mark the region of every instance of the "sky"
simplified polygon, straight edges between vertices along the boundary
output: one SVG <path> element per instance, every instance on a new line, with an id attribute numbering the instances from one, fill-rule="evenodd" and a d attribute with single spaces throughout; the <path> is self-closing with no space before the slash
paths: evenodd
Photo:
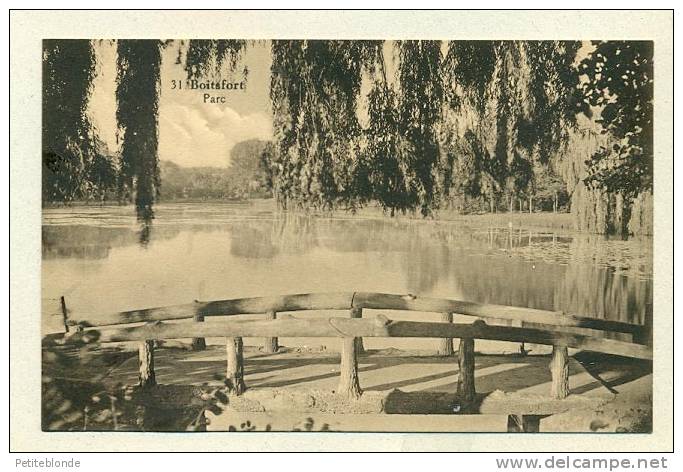
<path id="1" fill-rule="evenodd" d="M 242 71 L 246 65 L 248 72 L 245 90 L 212 91 L 218 95 L 225 96 L 226 104 L 203 103 L 204 91 L 172 89 L 172 80 L 185 80 L 185 72 L 180 64 L 176 64 L 178 49 L 177 43 L 167 47 L 162 51 L 161 84 L 159 103 L 159 158 L 185 167 L 198 166 L 224 167 L 229 165 L 230 152 L 234 145 L 244 140 L 255 139 L 268 140 L 272 138 L 272 122 L 269 95 L 270 68 L 271 62 L 269 44 L 261 41 L 248 47 L 237 67 L 236 74 L 223 69 L 215 78 L 238 82 L 243 80 Z M 96 45 L 98 65 L 89 106 L 89 111 L 99 135 L 108 145 L 111 151 L 118 149 L 116 142 L 116 102 L 115 97 L 116 81 L 116 46 L 107 41 Z"/>

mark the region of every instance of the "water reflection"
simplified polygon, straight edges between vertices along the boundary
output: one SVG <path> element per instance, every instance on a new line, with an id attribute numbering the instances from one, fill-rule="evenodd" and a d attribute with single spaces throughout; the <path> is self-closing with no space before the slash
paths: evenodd
<path id="1" fill-rule="evenodd" d="M 299 215 L 278 215 L 229 205 L 195 208 L 189 205 L 166 205 L 158 209 L 153 234 L 148 233 L 146 249 L 141 249 L 135 222 L 124 211 L 81 209 L 45 211 L 43 227 L 43 291 L 46 298 L 68 293 L 76 308 L 105 311 L 186 302 L 190 300 L 316 291 L 361 290 L 420 294 L 561 311 L 641 323 L 646 304 L 652 301 L 652 239 L 613 240 L 593 235 L 534 232 L 521 228 L 470 228 L 454 222 L 347 218 L 318 218 Z"/>

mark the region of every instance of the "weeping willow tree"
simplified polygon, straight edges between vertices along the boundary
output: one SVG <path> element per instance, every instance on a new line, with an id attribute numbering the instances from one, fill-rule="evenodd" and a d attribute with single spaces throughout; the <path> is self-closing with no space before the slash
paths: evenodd
<path id="1" fill-rule="evenodd" d="M 580 127 L 573 132 L 568 145 L 558 152 L 558 165 L 571 196 L 572 213 L 576 229 L 591 233 L 652 234 L 653 224 L 652 179 L 653 154 L 652 143 L 652 116 L 653 82 L 652 43 L 635 41 L 595 42 L 578 67 L 578 73 L 582 76 L 577 89 Z"/>
<path id="2" fill-rule="evenodd" d="M 159 188 L 158 151 L 158 109 L 161 63 L 161 42 L 154 40 L 118 40 L 117 45 L 117 87 L 116 91 L 117 105 L 116 117 L 121 145 L 121 157 L 120 190 L 123 195 L 134 195 L 138 218 L 145 220 L 153 219 L 153 205 Z"/>
<path id="3" fill-rule="evenodd" d="M 592 164 L 580 181 L 601 181 L 607 192 L 638 193 L 623 186 L 634 181 L 638 191 L 651 192 L 652 149 L 651 144 L 651 45 L 596 45 L 596 52 L 583 61 L 580 72 L 588 77 L 579 88 L 576 58 L 579 43 L 560 41 L 454 41 L 445 45 L 437 41 L 272 41 L 271 94 L 275 143 L 268 153 L 268 173 L 277 201 L 284 207 L 328 209 L 339 207 L 354 209 L 372 200 L 392 214 L 416 210 L 426 216 L 456 196 L 487 200 L 493 212 L 502 195 L 508 195 L 511 210 L 514 198 L 528 197 L 530 211 L 540 184 L 563 160 L 575 125 L 576 93 L 580 91 L 584 110 L 601 106 L 603 131 L 617 141 L 591 154 Z M 120 164 L 112 168 L 108 160 L 97 160 L 97 141 L 86 112 L 95 69 L 92 45 L 87 41 L 44 42 L 45 89 L 43 134 L 46 196 L 67 201 L 76 199 L 93 188 L 104 187 L 116 174 L 121 199 L 134 199 L 140 219 L 150 221 L 160 185 L 158 165 L 158 114 L 162 48 L 177 45 L 177 64 L 182 65 L 189 80 L 236 71 L 249 42 L 238 40 L 195 40 L 185 41 L 121 40 L 117 42 L 117 124 L 121 151 Z M 361 125 L 361 99 L 367 99 L 367 120 Z M 620 80 L 620 87 L 607 88 L 606 79 Z"/>
<path id="4" fill-rule="evenodd" d="M 88 102 L 91 94 L 96 65 L 94 50 L 90 40 L 43 40 L 43 100 L 42 119 L 43 201 L 69 202 L 86 197 L 89 185 L 90 168 L 96 152 L 96 144 L 91 121 L 87 114 Z"/>
<path id="5" fill-rule="evenodd" d="M 560 151 L 561 157 L 558 163 L 558 168 L 565 182 L 571 198 L 572 217 L 575 229 L 582 232 L 599 233 L 605 233 L 614 232 L 623 225 L 622 220 L 623 199 L 615 194 L 611 194 L 599 189 L 594 189 L 585 183 L 591 174 L 586 163 L 590 161 L 592 155 L 604 147 L 609 146 L 609 137 L 600 133 L 598 124 L 588 119 L 580 119 L 578 128 L 572 132 L 565 148 Z"/>
<path id="6" fill-rule="evenodd" d="M 518 41 L 456 41 L 449 43 L 443 67 L 446 96 L 440 134 L 442 149 L 443 192 L 469 197 L 485 197 L 489 200 L 491 212 L 495 210 L 495 203 L 503 192 L 508 193 L 510 210 L 513 196 L 533 195 L 534 169 L 539 164 L 548 165 L 552 157 L 568 138 L 570 131 L 574 125 L 572 97 L 577 78 L 573 62 L 580 43 L 555 41 L 532 42 Z"/>
<path id="7" fill-rule="evenodd" d="M 271 100 L 273 108 L 276 149 L 274 163 L 274 192 L 281 206 L 328 209 L 341 206 L 354 209 L 372 199 L 391 212 L 419 209 L 423 215 L 428 214 L 437 203 L 434 181 L 434 166 L 438 159 L 436 127 L 440 114 L 442 95 L 440 76 L 440 43 L 435 41 L 406 41 L 395 44 L 398 65 L 394 82 L 388 75 L 383 41 L 273 41 L 272 46 Z M 367 99 L 368 125 L 362 128 L 358 116 L 361 87 L 365 75 L 371 82 Z"/>
<path id="8" fill-rule="evenodd" d="M 401 165 L 400 157 L 404 143 L 401 135 L 398 108 L 399 95 L 389 80 L 383 46 L 380 42 L 374 47 L 368 69 L 372 85 L 367 97 L 368 117 L 368 124 L 364 132 L 364 146 L 362 152 L 362 167 L 367 170 L 361 174 L 364 178 L 364 185 L 369 196 L 376 199 L 383 209 L 394 216 L 396 210 L 405 211 L 410 208 L 405 198 L 406 191 L 405 166 Z"/>
<path id="9" fill-rule="evenodd" d="M 359 152 L 361 131 L 356 113 L 364 66 L 376 49 L 371 41 L 273 41 L 271 45 L 272 60 L 270 97 L 274 116 L 275 159 L 272 164 L 275 186 L 274 192 L 280 205 L 285 208 L 290 207 L 328 209 L 342 205 L 355 207 L 364 194 L 357 184 L 362 168 Z"/>
<path id="10" fill-rule="evenodd" d="M 398 110 L 398 134 L 403 137 L 404 144 L 400 149 L 398 159 L 404 182 L 404 204 L 413 208 L 418 208 L 423 216 L 429 215 L 438 205 L 438 196 L 435 183 L 435 170 L 439 155 L 439 147 L 437 137 L 437 125 L 441 117 L 443 90 L 441 75 L 441 41 L 401 41 L 396 44 L 399 61 L 397 76 L 399 89 Z"/>
<path id="11" fill-rule="evenodd" d="M 240 59 L 248 46 L 248 42 L 244 40 L 190 40 L 188 41 L 178 41 L 178 53 L 177 64 L 183 64 L 183 54 L 185 55 L 184 68 L 189 79 L 205 77 L 213 73 L 217 75 L 221 73 L 222 70 L 225 66 L 229 72 L 234 72 L 237 68 Z M 246 67 L 243 71 L 245 78 L 249 72 Z"/>
<path id="12" fill-rule="evenodd" d="M 507 95 L 508 105 L 498 111 L 497 121 L 506 120 L 508 126 L 498 127 L 497 139 L 499 144 L 505 140 L 507 173 L 506 188 L 509 198 L 527 194 L 529 211 L 533 211 L 533 197 L 538 191 L 544 174 L 554 174 L 554 158 L 569 138 L 571 131 L 576 127 L 574 102 L 576 98 L 575 88 L 578 78 L 574 62 L 581 43 L 564 41 L 533 41 L 529 42 L 504 42 L 498 46 L 505 59 L 502 85 L 497 88 L 503 96 Z"/>
<path id="13" fill-rule="evenodd" d="M 494 73 L 496 62 L 494 43 L 490 41 L 452 41 L 448 45 L 443 64 L 444 101 L 439 132 L 441 155 L 439 166 L 439 181 L 440 192 L 446 204 L 450 204 L 454 200 L 458 202 L 458 208 L 462 210 L 464 201 L 469 197 L 478 197 L 485 194 L 486 180 L 491 177 L 486 175 L 484 163 L 491 159 L 485 145 L 485 138 L 493 131 L 486 126 L 488 122 L 484 119 L 486 113 L 488 88 Z"/>

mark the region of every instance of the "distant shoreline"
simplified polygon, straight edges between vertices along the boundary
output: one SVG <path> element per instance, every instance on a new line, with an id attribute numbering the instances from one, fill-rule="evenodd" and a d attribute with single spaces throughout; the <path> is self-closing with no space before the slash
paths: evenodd
<path id="1" fill-rule="evenodd" d="M 420 216 L 409 214 L 398 214 L 393 217 L 396 221 L 405 219 L 438 222 L 461 222 L 478 226 L 484 223 L 489 226 L 507 227 L 511 224 L 515 227 L 540 228 L 575 232 L 571 213 L 561 212 L 556 213 L 550 212 L 521 213 L 517 212 L 481 213 L 460 214 L 450 209 L 444 209 L 437 212 L 431 217 L 424 219 Z M 191 199 L 160 200 L 156 205 L 189 204 L 203 204 L 216 205 L 223 204 L 253 206 L 261 210 L 277 211 L 274 199 Z M 328 215 L 335 216 L 369 218 L 388 218 L 377 205 L 370 205 L 360 209 L 355 213 L 346 210 L 338 209 L 330 212 L 318 211 L 310 211 L 309 214 L 320 216 Z M 80 207 L 86 207 L 95 208 L 100 207 L 119 206 L 124 207 L 133 205 L 128 203 L 124 204 L 114 201 L 95 202 L 91 201 L 79 201 L 66 204 L 60 203 L 48 203 L 43 205 L 43 209 L 54 209 Z"/>
<path id="2" fill-rule="evenodd" d="M 134 206 L 134 204 L 129 202 L 121 203 L 115 200 L 98 201 L 84 200 L 82 201 L 75 201 L 67 203 L 47 202 L 48 203 L 42 202 L 42 209 L 66 208 L 82 206 L 89 207 L 120 206 L 123 207 L 130 206 Z M 181 203 L 214 204 L 226 203 L 227 204 L 246 204 L 256 200 L 242 199 L 211 199 L 189 198 L 187 199 L 159 200 L 156 205 Z"/>

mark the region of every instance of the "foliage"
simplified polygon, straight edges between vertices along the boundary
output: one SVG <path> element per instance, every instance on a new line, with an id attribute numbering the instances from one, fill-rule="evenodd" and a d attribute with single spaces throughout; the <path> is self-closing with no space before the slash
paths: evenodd
<path id="1" fill-rule="evenodd" d="M 579 97 L 575 86 L 578 81 L 578 71 L 574 64 L 581 43 L 577 41 L 525 41 L 527 62 L 530 70 L 529 96 L 531 100 L 530 120 L 524 130 L 527 135 L 525 140 L 527 149 L 534 149 L 539 161 L 544 164 L 557 154 L 563 145 L 567 143 L 571 131 L 576 125 L 575 104 Z"/>
<path id="2" fill-rule="evenodd" d="M 611 147 L 603 147 L 593 155 L 589 163 L 590 173 L 587 183 L 600 186 L 610 192 L 622 192 L 628 197 L 636 197 L 640 192 L 652 190 L 653 168 L 653 43 L 649 41 L 602 41 L 593 43 L 596 48 L 579 65 L 584 79 L 580 85 L 583 96 L 583 106 L 599 107 L 600 117 L 597 121 L 601 124 L 603 133 L 609 133 L 616 140 Z"/>
<path id="3" fill-rule="evenodd" d="M 270 143 L 259 139 L 251 139 L 236 144 L 232 149 L 230 153 L 230 165 L 228 170 L 230 182 L 233 191 L 240 195 L 248 198 L 254 195 L 265 196 L 269 186 L 269 176 L 268 163 L 263 154 Z"/>
<path id="4" fill-rule="evenodd" d="M 41 418 L 43 431 L 71 431 L 97 429 L 103 425 L 109 425 L 118 430 L 118 421 L 121 412 L 119 406 L 129 398 L 130 391 L 119 386 L 107 388 L 100 382 L 74 380 L 70 378 L 73 372 L 88 368 L 86 359 L 92 360 L 97 347 L 96 341 L 100 334 L 92 330 L 83 341 L 76 343 L 68 350 L 58 344 L 48 344 L 43 347 L 42 354 L 41 401 L 42 411 Z"/>
<path id="5" fill-rule="evenodd" d="M 458 109 L 470 104 L 482 115 L 485 109 L 488 86 L 493 76 L 496 64 L 495 49 L 495 43 L 491 41 L 452 41 L 448 43 L 448 48 L 444 63 L 445 88 L 449 106 Z"/>
<path id="6" fill-rule="evenodd" d="M 88 194 L 94 199 L 100 201 L 115 198 L 118 180 L 118 172 L 119 158 L 109 151 L 107 144 L 98 137 L 95 137 L 95 142 L 93 158 L 88 170 L 88 175 L 89 189 Z"/>
<path id="7" fill-rule="evenodd" d="M 400 93 L 398 101 L 398 134 L 405 138 L 399 154 L 399 164 L 404 180 L 404 196 L 402 205 L 420 209 L 421 215 L 426 216 L 438 205 L 434 182 L 434 168 L 439 158 L 439 149 L 436 134 L 436 127 L 440 119 L 443 96 L 443 90 L 441 78 L 441 43 L 437 41 L 402 41 L 397 43 L 399 59 L 398 78 Z"/>
<path id="8" fill-rule="evenodd" d="M 405 177 L 400 162 L 400 156 L 404 142 L 399 132 L 398 100 L 396 92 L 385 83 L 376 83 L 368 96 L 369 110 L 369 127 L 365 130 L 366 144 L 364 151 L 362 167 L 367 170 L 363 173 L 365 180 L 366 198 L 371 196 L 377 199 L 384 210 L 390 210 L 392 217 L 396 210 L 405 211 L 410 208 L 405 198 Z"/>
<path id="9" fill-rule="evenodd" d="M 557 208 L 561 184 L 554 169 L 560 169 L 569 194 L 576 187 L 575 174 L 590 185 L 624 196 L 626 206 L 640 192 L 652 190 L 652 42 L 599 41 L 577 67 L 578 41 L 338 41 L 271 41 L 271 99 L 275 140 L 269 144 L 256 142 L 237 145 L 229 172 L 170 168 L 164 175 L 164 198 L 232 198 L 272 193 L 283 208 L 330 209 L 340 207 L 353 210 L 375 201 L 388 213 L 419 211 L 424 217 L 455 201 L 487 200 L 493 212 L 500 200 L 551 198 Z M 44 41 L 44 124 L 43 128 L 44 200 L 110 199 L 116 181 L 121 200 L 134 199 L 140 220 L 150 221 L 161 184 L 157 153 L 159 80 L 162 47 L 177 46 L 177 63 L 183 65 L 189 80 L 235 70 L 250 41 L 240 40 L 192 40 L 185 41 L 117 40 L 117 120 L 122 152 L 114 157 L 98 139 L 86 112 L 95 71 L 93 46 L 89 41 Z M 599 113 L 597 121 L 608 138 L 591 156 L 585 172 L 577 167 L 568 143 L 577 129 L 576 112 Z"/>
<path id="10" fill-rule="evenodd" d="M 117 40 L 117 87 L 116 91 L 117 105 L 116 117 L 121 141 L 121 168 L 119 187 L 122 195 L 135 194 L 135 201 L 138 217 L 144 221 L 153 218 L 153 204 L 160 184 L 158 166 L 158 98 L 160 83 L 161 49 L 162 42 L 154 40 Z"/>
<path id="11" fill-rule="evenodd" d="M 69 202 L 86 197 L 89 180 L 89 168 L 94 158 L 94 135 L 91 122 L 87 112 L 87 105 L 92 89 L 92 82 L 95 72 L 95 57 L 91 42 L 87 40 L 43 40 L 42 158 L 43 162 L 43 199 L 47 201 L 58 201 Z"/>
<path id="12" fill-rule="evenodd" d="M 269 153 L 272 148 L 272 142 L 255 139 L 237 143 L 231 151 L 230 167 L 181 167 L 170 161 L 163 161 L 159 162 L 160 172 L 160 178 L 163 184 L 160 190 L 160 199 L 167 201 L 176 200 L 215 200 L 233 200 L 251 198 L 267 198 L 272 190 L 272 179 L 271 172 L 272 160 Z"/>
<path id="13" fill-rule="evenodd" d="M 444 118 L 441 124 L 442 162 L 440 172 L 444 174 L 444 193 L 471 197 L 488 196 L 492 206 L 502 191 L 519 197 L 532 189 L 534 182 L 534 169 L 549 163 L 551 156 L 557 154 L 567 140 L 574 124 L 573 113 L 573 84 L 577 77 L 573 63 L 579 46 L 578 42 L 542 41 L 455 41 L 449 43 L 443 69 L 446 94 Z"/>
<path id="14" fill-rule="evenodd" d="M 276 157 L 273 167 L 278 197 L 284 208 L 291 203 L 296 206 L 328 209 L 338 204 L 355 204 L 359 193 L 354 181 L 362 168 L 357 157 L 361 131 L 356 113 L 363 65 L 375 50 L 374 42 L 358 41 L 273 41 L 271 47 L 272 59 L 270 96 L 273 110 Z"/>
<path id="15" fill-rule="evenodd" d="M 163 185 L 160 189 L 160 200 L 164 201 L 183 200 L 229 200 L 239 198 L 231 182 L 228 169 L 212 167 L 181 167 L 171 161 L 159 161 L 160 177 Z"/>
<path id="16" fill-rule="evenodd" d="M 182 63 L 182 55 L 184 47 L 186 47 L 184 67 L 187 73 L 189 79 L 200 78 L 211 73 L 219 74 L 223 66 L 227 64 L 229 70 L 234 71 L 238 64 L 239 59 L 244 52 L 247 46 L 247 41 L 243 40 L 212 40 L 194 39 L 192 40 L 179 42 L 178 57 L 178 63 Z M 246 78 L 247 72 L 246 67 L 243 72 Z"/>

